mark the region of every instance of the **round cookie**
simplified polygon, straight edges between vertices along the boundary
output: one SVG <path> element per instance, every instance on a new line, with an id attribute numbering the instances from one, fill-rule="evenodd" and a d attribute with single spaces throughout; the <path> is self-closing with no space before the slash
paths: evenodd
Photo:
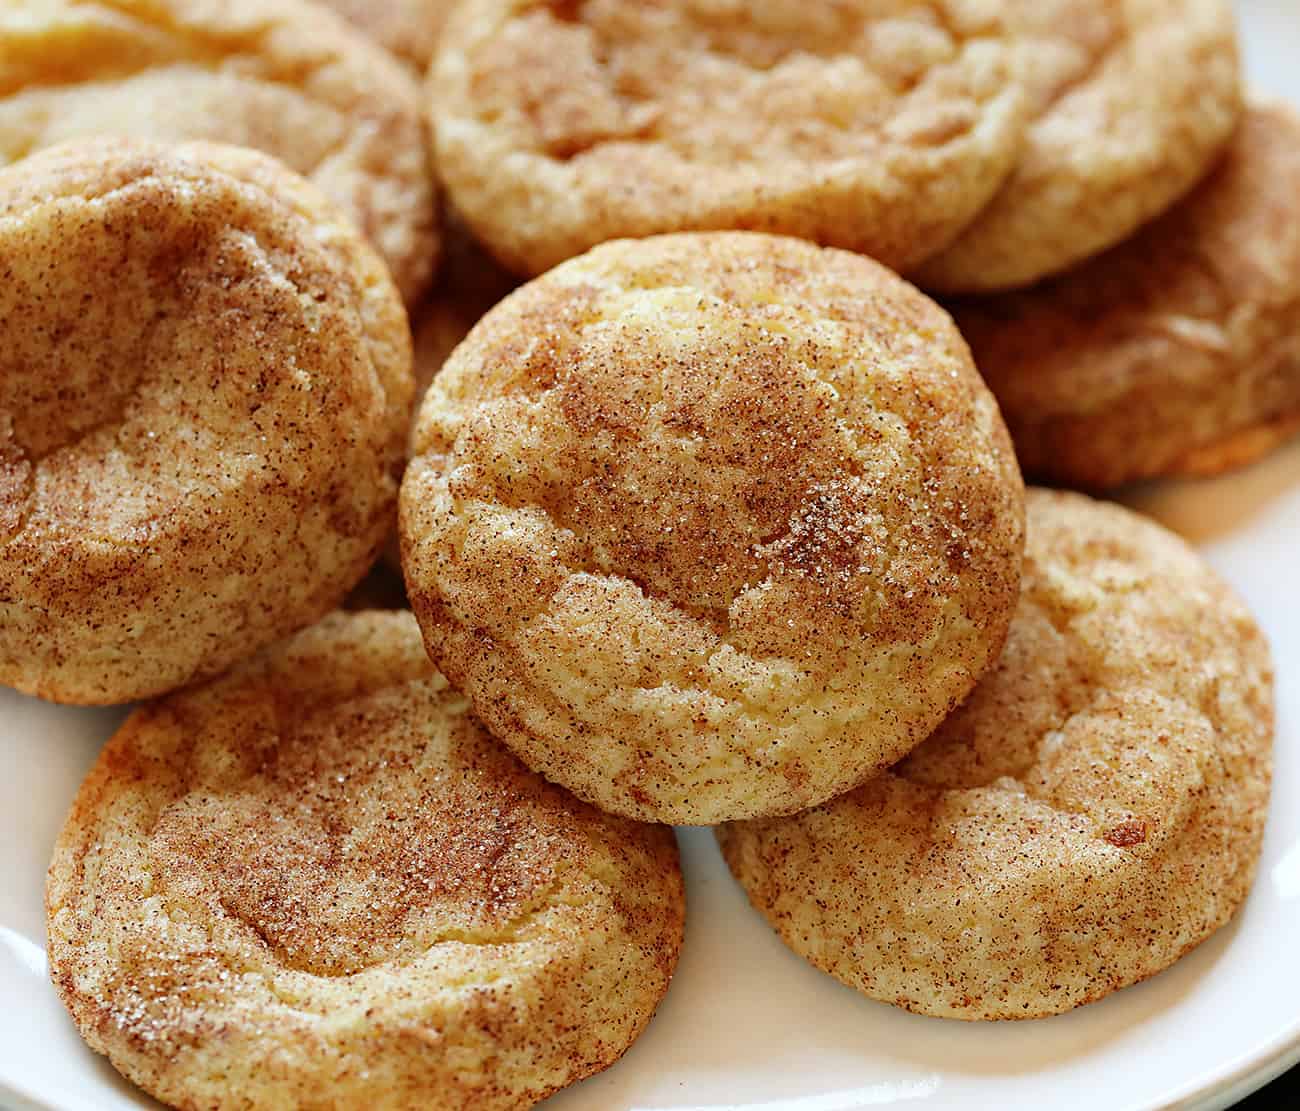
<path id="1" fill-rule="evenodd" d="M 1247 895 L 1257 862 L 1268 806 L 1272 735 L 1272 677 L 1266 640 L 1241 602 L 1177 536 L 1127 510 L 1073 494 L 1030 490 L 1022 596 L 1001 661 L 955 715 L 896 768 L 827 805 L 789 819 L 742 823 L 718 831 L 729 868 L 785 942 L 814 965 L 874 998 L 929 1015 L 966 1019 L 1032 1018 L 1066 1011 L 1160 972 L 1227 922 Z"/>
<path id="2" fill-rule="evenodd" d="M 0 170 L 0 338 L 0 682 L 54 701 L 113 703 L 145 697 L 212 674 L 333 609 L 372 563 L 393 515 L 413 391 L 409 330 L 399 297 L 381 261 L 319 191 L 272 159 L 252 151 L 201 143 L 171 148 L 130 140 L 101 140 L 52 149 Z"/>
<path id="3" fill-rule="evenodd" d="M 951 245 L 916 270 L 916 279 L 927 288 L 948 292 L 992 291 L 1028 285 L 1117 244 L 1188 192 L 1210 167 L 1240 117 L 1241 96 L 1235 24 L 1230 0 L 1016 0 L 1012 10 L 1024 25 L 1033 121 L 1015 170 L 991 202 Z"/>
<path id="4" fill-rule="evenodd" d="M 372 39 L 423 74 L 431 60 L 443 25 L 455 0 L 324 0 L 328 5 L 361 29 Z"/>
<path id="5" fill-rule="evenodd" d="M 36 5 L 9 6 L 0 17 L 0 163 L 12 162 L 35 150 L 73 139 L 119 134 L 165 142 L 212 140 L 266 151 L 315 183 L 348 215 L 383 256 L 408 304 L 416 303 L 432 273 L 437 251 L 435 186 L 417 84 L 403 66 L 340 19 L 303 0 L 116 0 L 110 5 L 44 0 Z"/>
<path id="6" fill-rule="evenodd" d="M 643 1029 L 669 984 L 683 935 L 683 888 L 673 831 L 602 815 L 528 772 L 477 725 L 463 700 L 430 666 L 410 614 L 334 615 L 221 678 L 138 709 L 110 741 L 82 787 L 56 847 L 46 883 L 51 979 L 89 1045 L 150 1094 L 181 1108 L 341 1107 L 515 1110 L 613 1063 Z"/>
<path id="7" fill-rule="evenodd" d="M 1001 0 L 850 0 L 832 5 L 776 0 L 754 5 L 733 0 L 683 0 L 631 5 L 612 0 L 466 0 L 446 24 L 431 73 L 430 100 L 441 177 L 475 234 L 513 271 L 534 275 L 607 239 L 685 230 L 748 229 L 788 234 L 867 253 L 896 269 L 917 264 L 947 244 L 985 205 L 1013 166 L 1026 123 L 1016 39 L 1004 24 Z"/>
<path id="8" fill-rule="evenodd" d="M 1212 472 L 1250 462 L 1300 428 L 1300 118 L 1288 106 L 1257 105 L 1250 108 L 1222 163 L 1191 196 L 1132 240 L 1075 270 L 1031 290 L 958 304 L 953 310 L 1009 425 L 1025 472 L 1063 483 L 1102 488 L 1153 475 Z"/>
<path id="9" fill-rule="evenodd" d="M 1005 428 L 949 317 L 915 289 L 868 258 L 791 239 L 741 232 L 692 233 L 605 244 L 517 290 L 483 318 L 436 377 L 417 418 L 399 507 L 407 590 L 433 659 L 472 700 L 483 722 L 530 766 L 604 809 L 642 819 L 696 824 L 800 810 L 850 788 L 923 740 L 996 659 L 1015 602 L 1023 540 L 1023 489 Z"/>

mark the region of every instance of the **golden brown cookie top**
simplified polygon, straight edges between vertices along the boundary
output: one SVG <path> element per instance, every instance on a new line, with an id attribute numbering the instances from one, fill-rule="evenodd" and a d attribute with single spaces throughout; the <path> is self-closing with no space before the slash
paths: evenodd
<path id="1" fill-rule="evenodd" d="M 533 775 L 488 736 L 428 661 L 409 613 L 335 615 L 216 681 L 138 710 L 110 742 L 77 798 L 52 863 L 48 890 L 52 975 L 84 1034 L 126 1074 L 162 1099 L 185 1107 L 237 1094 L 259 1105 L 329 1101 L 397 1108 L 437 1089 L 448 1106 L 517 1107 L 612 1062 L 647 1021 L 672 974 L 682 929 L 682 887 L 672 832 L 599 814 Z"/>
<path id="2" fill-rule="evenodd" d="M 1191 196 L 1133 239 L 1086 265 L 1028 291 L 956 304 L 955 312 L 983 374 L 998 397 L 1027 472 L 1096 487 L 1183 469 L 1185 458 L 1226 438 L 1300 411 L 1300 191 L 1300 120 L 1289 106 L 1262 104 L 1252 106 L 1217 169 Z"/>
<path id="3" fill-rule="evenodd" d="M 107 3 L 43 0 L 0 13 L 0 162 L 11 162 L 37 149 L 74 139 L 118 134 L 165 142 L 210 140 L 263 150 L 311 180 L 338 204 L 383 256 L 408 303 L 416 302 L 432 272 L 437 251 L 435 189 L 416 83 L 402 66 L 337 17 L 301 0 L 113 0 Z"/>
<path id="4" fill-rule="evenodd" d="M 922 265 L 916 279 L 927 288 L 951 292 L 980 292 L 1024 286 L 1112 247 L 1185 194 L 1207 172 L 1241 116 L 1241 95 L 1235 19 L 1229 0 L 1017 0 L 1003 9 L 1025 34 L 1024 55 L 1032 118 L 1016 167 L 992 201 L 949 247 Z"/>
<path id="5" fill-rule="evenodd" d="M 945 245 L 978 212 L 1010 169 L 1024 129 L 1015 44 L 995 0 L 858 0 L 835 4 L 772 0 L 760 4 L 690 0 L 650 5 L 601 0 L 471 0 L 456 9 L 445 30 L 432 73 L 430 95 L 441 173 L 471 227 L 509 267 L 535 274 L 608 238 L 681 230 L 743 228 L 785 233 L 862 251 L 896 267 L 917 263 Z"/>
<path id="6" fill-rule="evenodd" d="M 1266 640 L 1242 603 L 1178 537 L 1126 510 L 1071 494 L 1030 490 L 1022 597 L 1000 661 L 937 732 L 892 770 L 825 806 L 787 819 L 737 824 L 720 833 L 730 866 L 783 938 L 820 967 L 873 996 L 922 1013 L 969 1019 L 1037 1017 L 1086 1003 L 1161 970 L 1227 920 L 1249 890 L 1267 815 L 1273 726 L 1272 673 Z"/>
<path id="7" fill-rule="evenodd" d="M 2 681 L 46 697 L 78 701 L 127 701 L 211 673 L 330 608 L 363 572 L 393 501 L 412 392 L 410 341 L 401 304 L 381 262 L 319 192 L 273 160 L 256 152 L 202 143 L 170 148 L 127 140 L 100 140 L 51 149 L 0 171 L 0 236 L 6 273 L 0 287 L 0 552 Z M 303 566 L 299 546 L 311 546 L 314 564 Z"/>
<path id="8" fill-rule="evenodd" d="M 871 260 L 789 239 L 744 233 L 713 233 L 609 243 L 521 288 L 483 319 L 436 378 L 417 418 L 403 498 L 403 555 L 408 587 L 436 660 L 469 692 L 489 724 L 548 775 L 618 812 L 707 823 L 721 812 L 796 809 L 894 760 L 931 730 L 995 655 L 1015 596 L 1021 538 L 1021 484 L 999 417 L 947 315 L 925 297 Z M 572 752 L 540 722 L 521 727 L 510 684 L 558 701 L 580 726 L 619 734 L 615 749 Z"/>

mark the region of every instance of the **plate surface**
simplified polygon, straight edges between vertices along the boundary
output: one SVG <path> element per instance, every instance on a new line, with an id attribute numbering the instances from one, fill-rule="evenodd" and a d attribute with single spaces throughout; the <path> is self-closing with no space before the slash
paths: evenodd
<path id="1" fill-rule="evenodd" d="M 861 998 L 790 954 L 745 903 L 706 830 L 681 832 L 689 900 L 687 940 L 674 986 L 649 1030 L 616 1067 L 548 1101 L 551 1111 L 840 1111 L 896 1104 L 932 1111 L 962 1108 L 1216 1108 L 1228 1105 L 1300 1058 L 1300 773 L 1300 772 L 1300 442 L 1245 472 L 1209 482 L 1158 484 L 1130 491 L 1125 500 L 1191 539 L 1246 598 L 1270 636 L 1279 685 L 1274 799 L 1257 886 L 1239 918 L 1177 966 L 1152 980 L 1060 1018 L 1017 1024 L 965 1024 L 917 1017 Z M 157 1106 L 118 1078 L 107 1064 L 84 1048 L 44 976 L 42 889 L 47 855 L 80 780 L 123 712 L 63 709 L 0 691 L 0 1018 L 0 1101 L 12 1106 L 104 1111 Z M 1300 102 L 1300 13 L 1294 0 L 1246 0 L 1240 5 L 1250 74 L 1256 86 Z"/>

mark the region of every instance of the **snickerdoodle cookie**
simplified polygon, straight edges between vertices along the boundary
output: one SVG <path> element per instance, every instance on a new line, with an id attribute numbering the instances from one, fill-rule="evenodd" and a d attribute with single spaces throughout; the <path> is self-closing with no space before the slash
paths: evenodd
<path id="1" fill-rule="evenodd" d="M 1265 639 L 1240 601 L 1179 538 L 1130 511 L 1070 494 L 1030 491 L 1022 596 L 1001 662 L 937 733 L 896 768 L 825 806 L 788 819 L 737 824 L 718 831 L 725 858 L 753 901 L 789 946 L 817 966 L 872 997 L 925 1014 L 966 1019 L 1027 1018 L 1059 1013 L 1143 979 L 1167 967 L 1225 923 L 1242 903 L 1256 867 L 1268 804 L 1272 731 L 1272 674 Z"/>
<path id="2" fill-rule="evenodd" d="M 427 69 L 435 49 L 442 26 L 455 0 L 324 0 L 327 4 L 360 28 L 375 41 L 422 73 Z"/>
<path id="3" fill-rule="evenodd" d="M 437 247 L 435 188 L 416 82 L 402 65 L 339 18 L 304 0 L 125 0 L 87 3 L 76 0 L 42 0 L 0 8 L 0 162 L 11 162 L 34 150 L 75 138 L 116 134 L 167 142 L 211 140 L 264 150 L 311 180 L 338 204 L 383 256 L 408 303 L 415 303 L 433 270 Z"/>
<path id="4" fill-rule="evenodd" d="M 509 268 L 533 275 L 606 239 L 671 231 L 738 228 L 784 233 L 865 252 L 896 268 L 914 265 L 946 245 L 987 204 L 1015 161 L 1027 122 L 1016 40 L 1004 23 L 1001 0 L 851 0 L 833 4 L 795 0 L 623 3 L 618 0 L 465 0 L 446 24 L 432 71 L 430 99 L 441 175 L 473 230 Z"/>
<path id="5" fill-rule="evenodd" d="M 336 615 L 208 684 L 138 709 L 111 740 L 84 783 L 56 847 L 46 887 L 51 978 L 87 1042 L 148 1093 L 183 1108 L 519 1109 L 614 1062 L 642 1030 L 669 985 L 683 933 L 683 889 L 673 831 L 603 815 L 529 772 L 490 738 L 428 661 L 410 614 Z"/>
<path id="6" fill-rule="evenodd" d="M 0 170 L 0 664 L 0 682 L 59 702 L 112 703 L 148 696 L 211 674 L 332 609 L 371 563 L 392 519 L 413 391 L 409 332 L 400 299 L 380 259 L 320 192 L 267 155 L 203 142 L 172 148 L 131 140 L 102 140 L 60 146 Z"/>
<path id="7" fill-rule="evenodd" d="M 787 238 L 741 232 L 683 234 L 605 244 L 519 289 L 484 317 L 435 379 L 417 417 L 400 506 L 402 555 L 408 591 L 433 659 L 472 700 L 481 719 L 532 767 L 603 808 L 637 818 L 699 824 L 800 810 L 846 790 L 922 741 L 996 659 L 1016 597 L 1023 538 L 1023 488 L 1003 423 L 949 317 L 915 289 L 868 258 Z"/>
<path id="8" fill-rule="evenodd" d="M 1300 430 L 1300 117 L 1283 105 L 1252 106 L 1220 166 L 1190 197 L 1135 238 L 1084 266 L 1029 291 L 967 302 L 956 308 L 958 321 L 974 350 L 977 363 L 1001 404 L 1025 471 L 1063 482 L 1101 488 L 1143 477 L 1175 473 L 1208 473 L 1246 463 Z"/>
<path id="9" fill-rule="evenodd" d="M 1241 99 L 1235 26 L 1230 0 L 1017 0 L 1006 9 L 1023 21 L 1029 40 L 1026 51 L 1034 119 L 1015 171 L 983 212 L 948 248 L 916 271 L 922 285 L 947 292 L 996 290 L 1026 285 L 1115 245 L 1190 190 L 1211 166 L 1240 116 Z"/>

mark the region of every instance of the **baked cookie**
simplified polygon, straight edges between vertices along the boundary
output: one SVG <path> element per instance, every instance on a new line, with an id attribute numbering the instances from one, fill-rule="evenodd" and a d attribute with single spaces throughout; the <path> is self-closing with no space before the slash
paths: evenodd
<path id="1" fill-rule="evenodd" d="M 519 289 L 484 317 L 435 379 L 418 415 L 400 503 L 402 559 L 410 598 L 433 659 L 471 699 L 480 718 L 531 767 L 604 809 L 642 819 L 697 824 L 804 809 L 851 787 L 924 740 L 997 657 L 1015 601 L 1023 539 L 1023 487 L 1001 419 L 949 317 L 912 287 L 868 258 L 791 239 L 744 232 L 684 234 L 605 244 Z"/>
<path id="2" fill-rule="evenodd" d="M 1209 169 L 1240 117 L 1241 99 L 1236 31 L 1230 0 L 1017 0 L 1007 8 L 1025 24 L 1033 119 L 1018 165 L 991 203 L 949 247 L 915 272 L 921 285 L 944 292 L 992 291 L 1027 285 L 1118 244 L 1189 191 Z"/>
<path id="3" fill-rule="evenodd" d="M 1247 463 L 1300 429 L 1300 117 L 1280 104 L 1252 106 L 1220 166 L 1190 197 L 1134 239 L 1074 271 L 1025 292 L 960 303 L 954 309 L 982 372 L 998 398 L 1026 471 L 1059 482 L 1102 488 L 1153 475 L 1212 472 Z"/>
<path id="4" fill-rule="evenodd" d="M 487 735 L 427 659 L 410 614 L 334 615 L 206 685 L 136 710 L 108 744 L 82 787 L 54 852 L 46 888 L 51 978 L 86 1041 L 126 1076 L 162 1101 L 182 1108 L 520 1109 L 614 1062 L 643 1029 L 669 984 L 683 934 L 683 888 L 673 831 L 602 815 L 530 773 Z"/>
<path id="5" fill-rule="evenodd" d="M 422 74 L 428 68 L 443 24 L 455 0 L 324 0 L 328 5 L 364 31 L 370 37 Z"/>
<path id="6" fill-rule="evenodd" d="M 413 392 L 409 330 L 401 301 L 380 259 L 318 190 L 271 158 L 248 150 L 201 143 L 172 148 L 131 140 L 98 140 L 57 147 L 0 170 L 0 590 L 0 682 L 55 701 L 110 704 L 145 697 L 212 674 L 333 609 L 370 566 L 392 520 Z"/>
<path id="7" fill-rule="evenodd" d="M 718 833 L 729 867 L 785 942 L 814 965 L 872 997 L 924 1014 L 965 1019 L 1031 1018 L 1065 1011 L 1160 972 L 1227 922 L 1249 891 L 1259 853 L 1269 796 L 1272 732 L 1272 677 L 1266 641 L 1242 603 L 1179 538 L 1128 510 L 1072 494 L 1030 490 L 1022 596 L 1000 663 L 937 733 L 893 770 L 816 810 L 783 820 L 740 823 Z"/>
<path id="8" fill-rule="evenodd" d="M 0 163 L 12 162 L 35 150 L 76 138 L 124 135 L 159 141 L 212 140 L 266 151 L 311 180 L 342 208 L 383 256 L 409 305 L 416 303 L 433 270 L 437 249 L 435 188 L 417 85 L 406 69 L 340 19 L 302 0 L 115 0 L 110 4 L 44 0 L 0 9 Z"/>
<path id="9" fill-rule="evenodd" d="M 853 0 L 832 4 L 792 0 L 626 3 L 615 0 L 466 0 L 446 24 L 431 74 L 430 99 L 441 176 L 473 231 L 509 268 L 532 275 L 607 239 L 682 230 L 750 229 L 789 234 L 868 253 L 894 268 L 915 265 L 947 244 L 984 207 L 1014 164 L 1026 121 L 1015 39 L 1004 25 L 1001 0 Z"/>

